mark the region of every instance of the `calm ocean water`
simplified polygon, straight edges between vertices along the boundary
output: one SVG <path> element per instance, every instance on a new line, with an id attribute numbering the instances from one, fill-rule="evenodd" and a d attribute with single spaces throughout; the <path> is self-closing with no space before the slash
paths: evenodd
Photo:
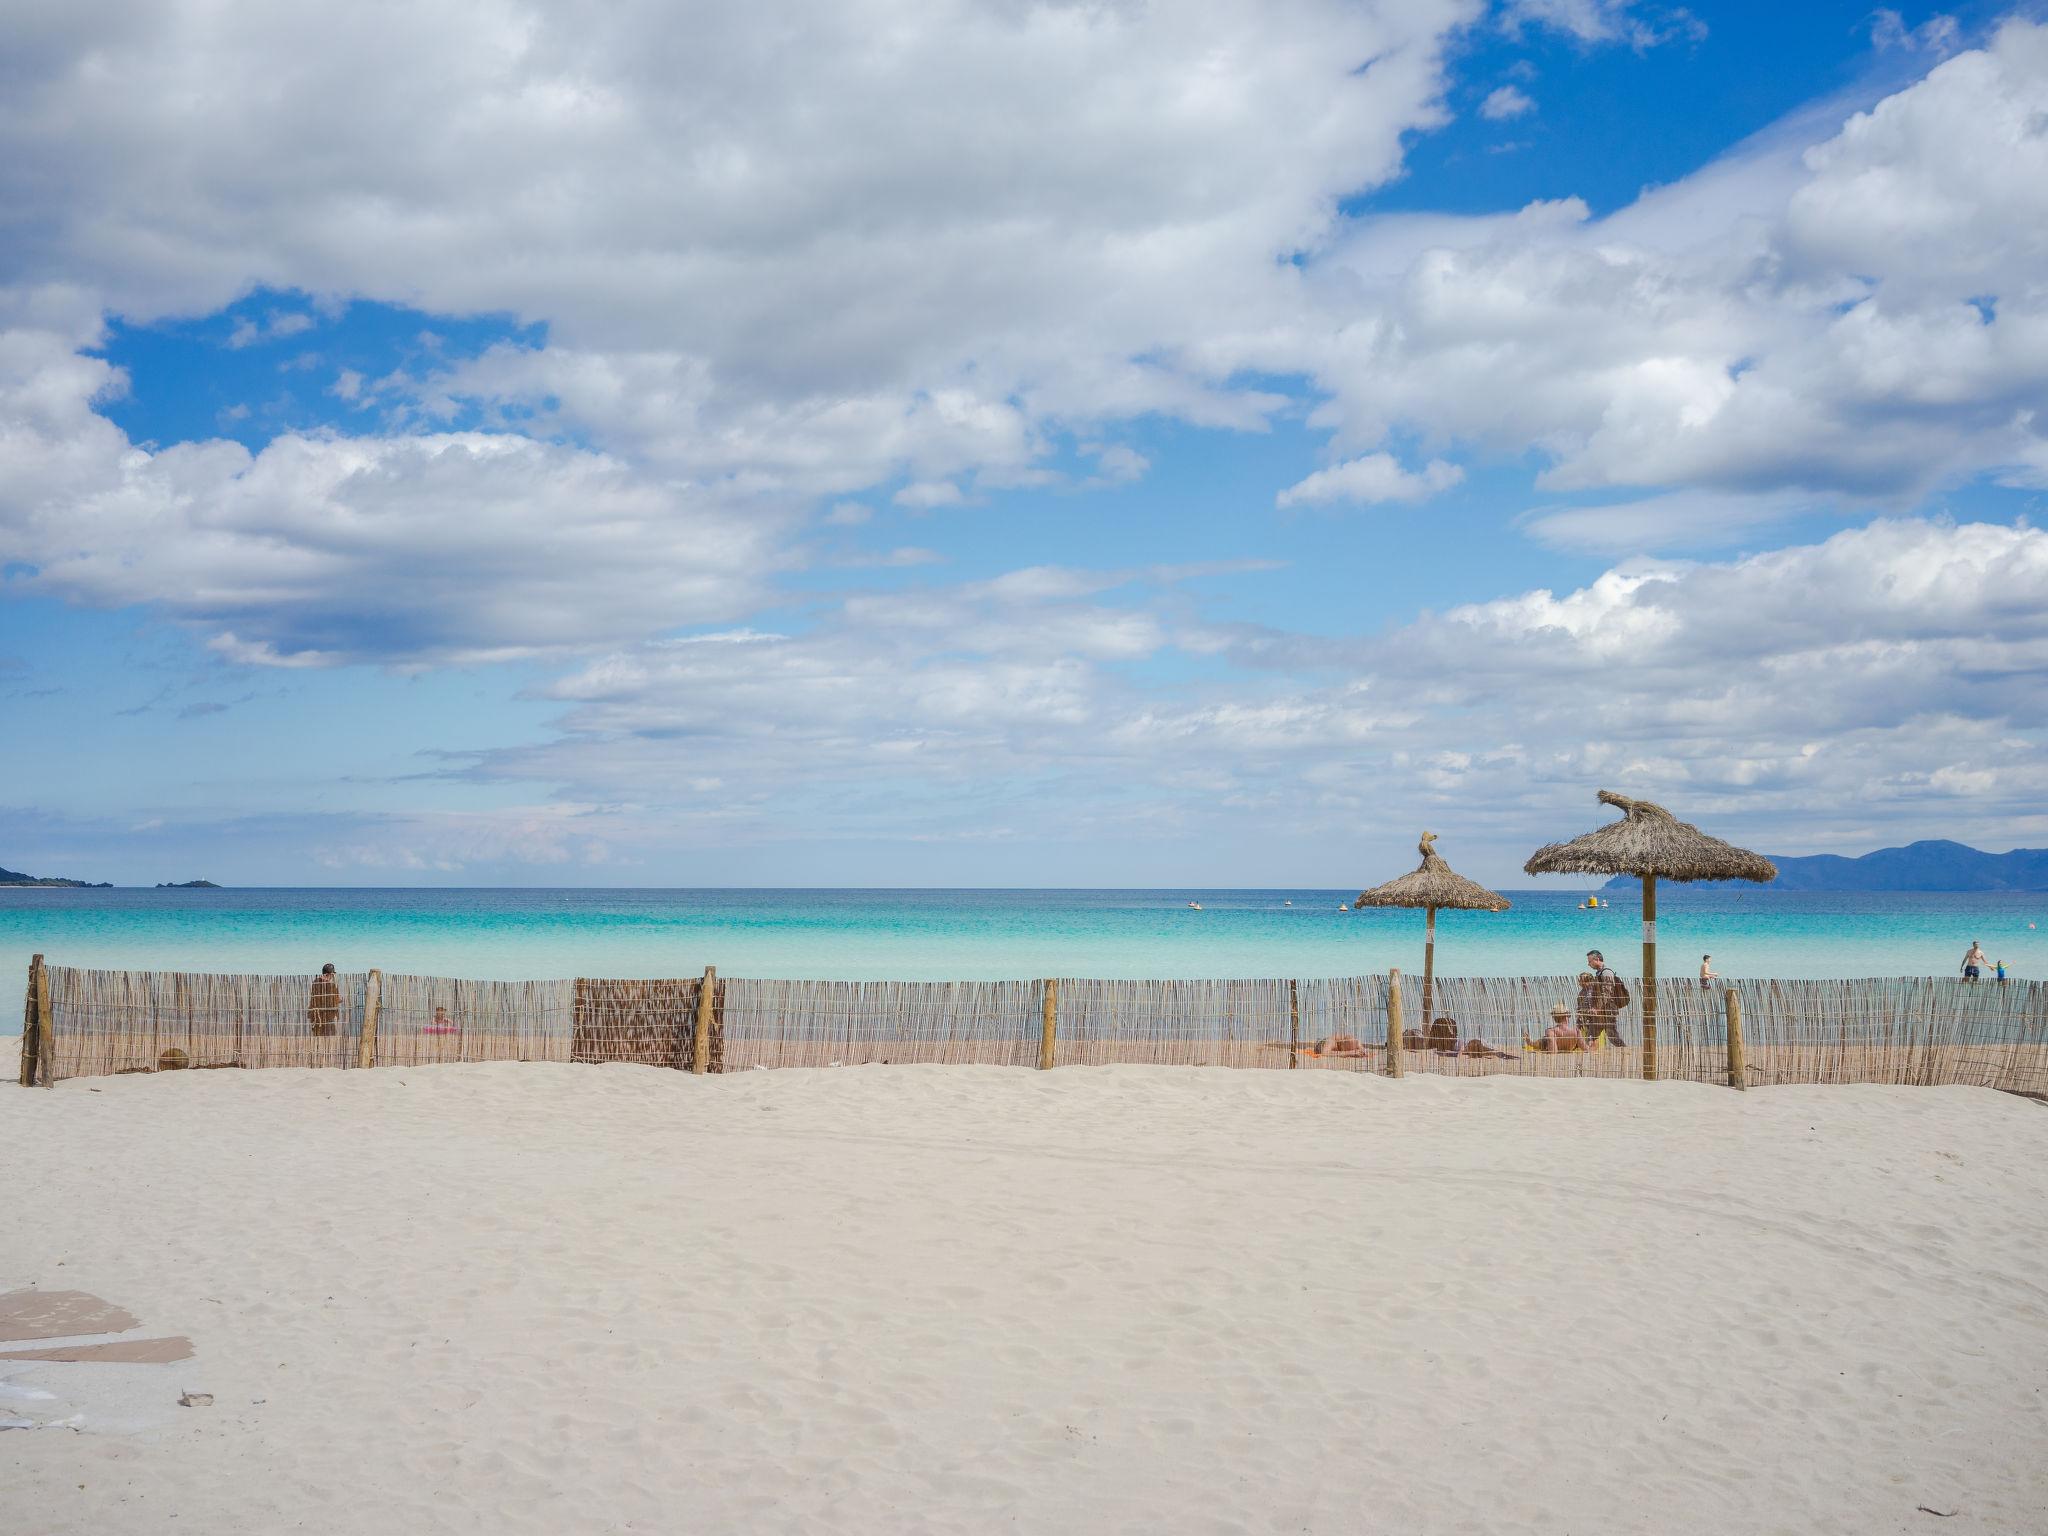
<path id="1" fill-rule="evenodd" d="M 689 975 L 712 963 L 729 976 L 914 980 L 1030 978 L 1047 975 L 1114 977 L 1332 976 L 1421 966 L 1421 913 L 1337 911 L 1356 891 L 582 890 L 107 890 L 0 890 L 0 976 L 22 976 L 35 950 L 57 963 L 96 967 L 308 973 L 330 959 L 340 967 L 486 978 Z M 2048 895 L 1842 895 L 1660 891 L 1660 953 L 1666 973 L 1688 975 L 1707 951 L 1723 975 L 1802 977 L 1954 973 L 1973 938 L 2017 976 L 2048 976 Z M 1622 971 L 1633 972 L 1640 921 L 1626 896 L 1602 911 L 1578 911 L 1576 891 L 1509 891 L 1515 906 L 1504 914 L 1443 913 L 1438 955 L 1444 974 L 1555 973 L 1577 969 L 1587 946 L 1602 947 Z M 0 1007 L 0 1030 L 18 1029 L 18 1011 Z"/>

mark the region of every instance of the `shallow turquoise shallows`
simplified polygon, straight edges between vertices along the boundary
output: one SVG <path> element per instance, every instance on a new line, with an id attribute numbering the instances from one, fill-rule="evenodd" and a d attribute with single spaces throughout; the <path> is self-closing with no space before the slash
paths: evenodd
<path id="1" fill-rule="evenodd" d="M 1421 967 L 1423 919 L 1418 911 L 1339 912 L 1353 891 L 469 890 L 247 889 L 209 891 L 0 889 L 0 976 L 21 976 L 37 950 L 53 963 L 112 968 L 308 973 L 320 966 L 488 978 L 690 975 L 714 964 L 727 976 L 915 980 L 1092 977 L 1331 976 Z M 1660 967 L 1669 975 L 1694 975 L 1704 951 L 1727 976 L 1954 975 L 1972 939 L 2016 976 L 2048 976 L 2048 895 L 1834 895 L 1665 889 L 1660 895 Z M 1587 947 L 1601 947 L 1621 971 L 1636 970 L 1640 924 L 1631 896 L 1594 912 L 1580 909 L 1577 891 L 1513 891 L 1510 912 L 1441 914 L 1437 965 L 1443 974 L 1553 974 L 1579 969 Z M 18 1028 L 18 1011 L 3 1009 L 0 1030 Z"/>

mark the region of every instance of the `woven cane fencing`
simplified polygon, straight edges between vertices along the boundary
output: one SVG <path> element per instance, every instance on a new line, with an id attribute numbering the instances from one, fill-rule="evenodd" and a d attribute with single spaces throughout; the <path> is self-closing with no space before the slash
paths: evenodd
<path id="1" fill-rule="evenodd" d="M 350 1067 L 358 1064 L 366 975 L 337 975 L 338 1006 L 321 1006 L 314 997 L 314 978 L 174 972 L 93 970 L 51 966 L 46 968 L 52 1022 L 50 1059 L 44 1064 L 47 1080 L 177 1068 Z"/>
<path id="2" fill-rule="evenodd" d="M 929 983 L 791 981 L 735 979 L 723 982 L 722 1031 L 725 1068 L 924 1063 L 1035 1066 L 1040 1058 L 1043 983 L 1022 981 Z"/>
<path id="3" fill-rule="evenodd" d="M 1646 1076 L 1642 985 L 1629 979 L 1630 1003 L 1610 1017 L 1587 1012 L 1572 976 L 1437 978 L 1425 1020 L 1417 977 L 1399 976 L 1400 1050 L 1389 1056 L 1390 977 L 1181 981 L 1064 978 L 1048 981 L 917 983 L 714 979 L 707 997 L 703 979 L 494 982 L 383 973 L 341 975 L 323 1007 L 314 978 L 43 968 L 30 972 L 23 1081 L 200 1067 L 356 1067 L 512 1060 L 694 1067 L 701 1024 L 708 1071 L 917 1063 L 1028 1066 L 1182 1065 L 1297 1070 L 1632 1078 Z M 1899 978 L 1828 981 L 1745 980 L 1709 986 L 1669 978 L 1657 984 L 1657 1077 L 1680 1080 L 1760 1086 L 1787 1083 L 1966 1084 L 2048 1096 L 2048 986 L 2037 982 Z M 1730 1055 L 1729 999 L 1739 1010 L 1742 1051 Z M 26 1045 L 47 1038 L 43 1057 Z"/>
<path id="4" fill-rule="evenodd" d="M 373 1064 L 382 1066 L 506 1060 L 571 1061 L 578 983 L 560 980 L 507 982 L 469 980 L 387 973 L 380 980 Z"/>

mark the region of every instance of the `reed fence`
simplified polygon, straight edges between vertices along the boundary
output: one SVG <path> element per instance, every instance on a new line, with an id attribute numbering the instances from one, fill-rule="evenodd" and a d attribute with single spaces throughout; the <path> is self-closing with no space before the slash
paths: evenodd
<path id="1" fill-rule="evenodd" d="M 340 1005 L 315 1006 L 312 977 L 96 970 L 47 965 L 39 955 L 29 968 L 20 1082 L 46 1084 L 73 1077 L 194 1068 L 413 1066 L 449 1062 L 532 1061 L 635 1064 L 707 1072 L 903 1063 L 1037 1067 L 1148 1064 L 1299 1070 L 1626 1078 L 1647 1075 L 1640 1031 L 1640 982 L 1629 981 L 1632 1003 L 1610 1021 L 1582 1017 L 1572 976 L 1437 977 L 1428 1020 L 1415 976 L 1177 981 L 1080 979 L 943 983 L 798 981 L 700 976 L 661 980 L 480 981 L 369 971 L 336 977 Z M 1656 1076 L 1745 1087 L 1784 1083 L 1968 1084 L 2048 1097 L 2048 984 L 1897 977 L 1828 981 L 1738 980 L 1703 987 L 1685 980 L 1659 980 Z M 1544 1049 L 1558 1007 L 1582 1032 Z"/>

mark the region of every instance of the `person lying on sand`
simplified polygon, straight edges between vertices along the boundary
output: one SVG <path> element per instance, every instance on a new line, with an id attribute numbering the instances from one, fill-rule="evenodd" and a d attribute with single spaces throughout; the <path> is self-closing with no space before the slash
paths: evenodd
<path id="1" fill-rule="evenodd" d="M 1475 1037 L 1459 1043 L 1459 1028 L 1456 1021 L 1447 1017 L 1439 1017 L 1430 1024 L 1427 1034 L 1427 1048 L 1442 1055 L 1472 1059 L 1499 1057 L 1505 1059 L 1509 1053 L 1497 1051 Z"/>
<path id="2" fill-rule="evenodd" d="M 1523 1047 L 1524 1051 L 1545 1052 L 1573 1052 L 1586 1050 L 1586 1042 L 1576 1025 L 1572 1023 L 1569 1010 L 1560 1002 L 1552 1007 L 1551 1014 L 1552 1023 L 1541 1041 L 1531 1040 L 1525 1032 Z"/>
<path id="3" fill-rule="evenodd" d="M 1270 1042 L 1261 1048 L 1292 1051 L 1298 1056 L 1310 1059 L 1329 1057 L 1356 1059 L 1365 1057 L 1378 1047 L 1368 1048 L 1353 1036 L 1342 1034 L 1320 1038 L 1312 1044 L 1296 1047 L 1287 1042 Z"/>

